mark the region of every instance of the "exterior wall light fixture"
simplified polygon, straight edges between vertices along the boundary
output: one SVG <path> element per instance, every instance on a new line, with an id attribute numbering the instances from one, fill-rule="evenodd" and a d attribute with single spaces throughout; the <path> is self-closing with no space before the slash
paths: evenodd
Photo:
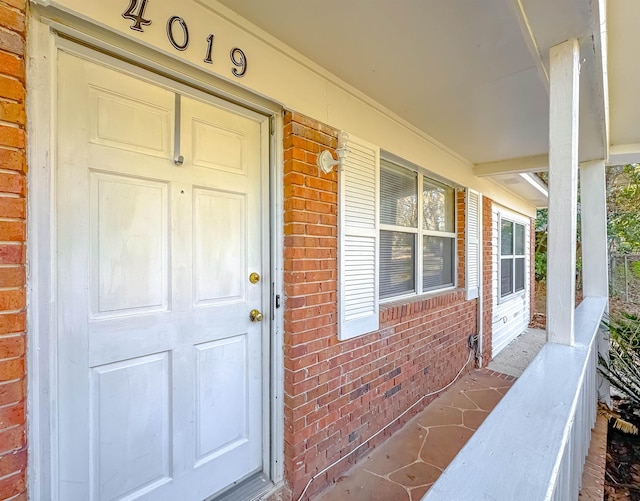
<path id="1" fill-rule="evenodd" d="M 341 131 L 338 135 L 338 147 L 336 151 L 338 158 L 336 161 L 328 150 L 324 150 L 317 156 L 317 164 L 324 173 L 328 173 L 332 170 L 334 166 L 338 165 L 340 171 L 342 169 L 344 160 L 347 155 L 347 150 L 346 145 L 349 139 L 348 133 Z"/>

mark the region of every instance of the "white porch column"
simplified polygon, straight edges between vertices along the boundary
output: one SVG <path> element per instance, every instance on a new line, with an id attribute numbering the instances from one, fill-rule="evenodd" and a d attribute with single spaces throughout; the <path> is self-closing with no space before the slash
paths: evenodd
<path id="1" fill-rule="evenodd" d="M 583 292 L 585 297 L 591 296 L 608 297 L 608 271 L 607 228 L 606 185 L 604 159 L 599 161 L 589 162 L 580 165 L 581 214 L 583 277 Z"/>
<path id="2" fill-rule="evenodd" d="M 576 261 L 577 197 L 578 173 L 578 129 L 579 107 L 579 45 L 574 38 L 550 48 L 550 100 L 549 153 L 549 191 L 547 277 L 547 340 L 554 343 L 574 345 L 575 279 Z"/>
<path id="3" fill-rule="evenodd" d="M 601 160 L 580 164 L 581 215 L 582 241 L 582 265 L 583 292 L 585 297 L 594 296 L 608 298 L 609 289 L 608 276 L 607 216 L 605 162 Z M 610 383 L 598 373 L 597 378 L 598 394 L 599 400 L 611 407 Z M 609 361 L 609 339 L 608 332 L 600 328 L 598 338 L 598 352 L 605 360 Z"/>

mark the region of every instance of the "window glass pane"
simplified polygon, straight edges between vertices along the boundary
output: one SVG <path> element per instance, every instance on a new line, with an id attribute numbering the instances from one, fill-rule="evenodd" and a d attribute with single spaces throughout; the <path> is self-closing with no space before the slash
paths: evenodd
<path id="1" fill-rule="evenodd" d="M 415 235 L 401 232 L 385 231 L 380 231 L 380 298 L 386 298 L 415 291 Z"/>
<path id="2" fill-rule="evenodd" d="M 455 212 L 454 189 L 424 176 L 423 181 L 423 228 L 427 230 L 437 231 L 454 232 L 454 216 Z"/>
<path id="3" fill-rule="evenodd" d="M 513 293 L 513 258 L 508 258 L 506 259 L 501 259 L 501 263 L 500 272 L 501 276 L 500 289 L 500 296 L 504 297 L 512 293 Z"/>
<path id="4" fill-rule="evenodd" d="M 525 286 L 525 258 L 516 258 L 515 263 L 515 292 L 519 291 L 524 290 Z"/>
<path id="5" fill-rule="evenodd" d="M 525 251 L 525 229 L 524 225 L 519 224 L 515 224 L 515 255 L 524 255 Z"/>
<path id="6" fill-rule="evenodd" d="M 425 236 L 423 248 L 423 289 L 424 291 L 453 284 L 454 242 L 453 238 Z"/>
<path id="7" fill-rule="evenodd" d="M 501 222 L 501 255 L 513 255 L 513 223 L 509 221 L 503 220 Z"/>
<path id="8" fill-rule="evenodd" d="M 415 173 L 406 169 L 395 166 L 386 162 L 382 162 L 380 172 L 381 212 L 381 223 L 385 224 L 416 228 L 417 226 L 417 178 Z"/>

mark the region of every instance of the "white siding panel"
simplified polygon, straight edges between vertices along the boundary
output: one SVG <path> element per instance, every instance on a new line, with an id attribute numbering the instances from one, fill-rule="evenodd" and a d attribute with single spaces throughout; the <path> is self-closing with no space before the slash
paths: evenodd
<path id="1" fill-rule="evenodd" d="M 493 298 L 492 337 L 492 357 L 494 357 L 528 327 L 530 315 L 530 295 L 531 279 L 529 271 L 531 255 L 530 242 L 530 224 L 529 219 L 494 205 L 492 211 L 492 294 Z M 525 290 L 506 299 L 501 301 L 499 295 L 499 218 L 501 214 L 508 219 L 525 225 Z"/>

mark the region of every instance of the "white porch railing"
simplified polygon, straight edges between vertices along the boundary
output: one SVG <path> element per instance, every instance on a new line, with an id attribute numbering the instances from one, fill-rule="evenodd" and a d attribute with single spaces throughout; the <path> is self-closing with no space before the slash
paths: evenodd
<path id="1" fill-rule="evenodd" d="M 577 499 L 581 485 L 584 462 L 589 446 L 597 408 L 596 374 L 599 325 L 607 303 L 606 298 L 585 298 L 575 312 L 575 347 L 547 343 L 529 366 L 423 498 L 422 501 L 525 500 L 529 501 L 548 500 L 567 501 Z"/>

